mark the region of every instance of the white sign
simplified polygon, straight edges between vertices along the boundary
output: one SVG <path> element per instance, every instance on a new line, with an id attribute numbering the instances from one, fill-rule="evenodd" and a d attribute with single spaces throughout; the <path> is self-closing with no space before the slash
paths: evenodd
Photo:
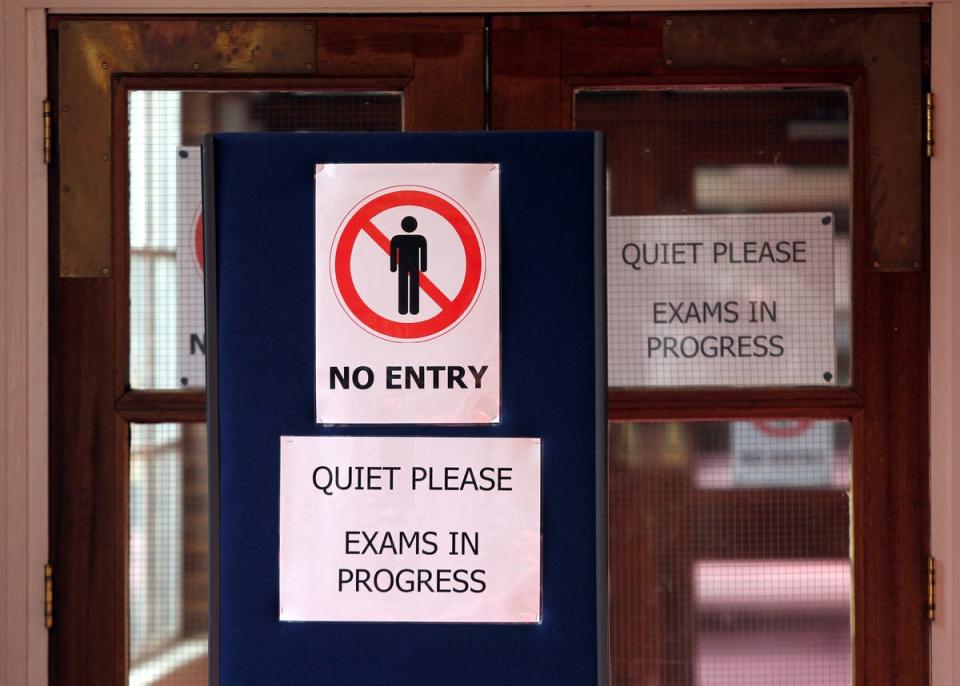
<path id="1" fill-rule="evenodd" d="M 500 421 L 499 219 L 499 164 L 321 164 L 316 167 L 316 407 L 318 423 L 413 423 L 486 424 Z"/>
<path id="2" fill-rule="evenodd" d="M 280 619 L 291 621 L 329 621 L 535 623 L 540 619 L 541 593 L 540 438 L 282 437 L 280 488 Z"/>
<path id="3" fill-rule="evenodd" d="M 607 246 L 609 382 L 610 386 L 815 385 L 833 384 L 835 376 L 833 217 L 830 213 L 797 213 L 789 214 L 708 215 L 609 217 Z"/>
<path id="4" fill-rule="evenodd" d="M 205 348 L 206 344 L 204 314 L 203 251 L 203 232 L 201 208 L 201 157 L 200 148 L 195 146 L 182 146 L 177 148 L 177 249 L 176 253 L 177 315 L 177 337 L 176 341 L 178 385 L 182 387 L 203 387 L 205 383 Z"/>
<path id="5" fill-rule="evenodd" d="M 733 482 L 735 486 L 752 488 L 765 487 L 802 487 L 827 486 L 833 483 L 834 456 L 834 437 L 832 422 L 801 419 L 797 420 L 761 420 L 732 423 Z"/>

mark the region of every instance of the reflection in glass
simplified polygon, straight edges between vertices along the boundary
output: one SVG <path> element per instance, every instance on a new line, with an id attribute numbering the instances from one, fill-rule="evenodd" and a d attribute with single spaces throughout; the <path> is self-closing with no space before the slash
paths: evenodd
<path id="1" fill-rule="evenodd" d="M 696 684 L 700 686 L 795 685 L 838 686 L 852 684 L 850 521 L 850 425 L 844 422 L 797 419 L 725 422 L 611 423 L 609 431 L 609 511 L 612 673 L 616 684 Z"/>

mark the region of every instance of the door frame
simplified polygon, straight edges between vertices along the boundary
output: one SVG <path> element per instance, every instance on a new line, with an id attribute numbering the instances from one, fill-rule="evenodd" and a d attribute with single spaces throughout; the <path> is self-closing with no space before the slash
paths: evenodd
<path id="1" fill-rule="evenodd" d="M 120 1 L 106 0 L 2 0 L 4 22 L 0 42 L 4 62 L 0 87 L 5 105 L 0 114 L 0 178 L 5 193 L 0 194 L 0 265 L 0 363 L 4 376 L 4 393 L 0 395 L 0 443 L 3 447 L 3 477 L 0 481 L 0 649 L 1 680 L 6 683 L 39 684 L 47 683 L 47 639 L 43 613 L 43 569 L 48 549 L 48 370 L 47 365 L 48 305 L 47 174 L 43 161 L 41 104 L 47 92 L 46 13 L 182 13 L 182 4 L 169 0 Z M 960 666 L 960 581 L 960 506 L 951 496 L 960 489 L 960 468 L 953 468 L 953 448 L 960 438 L 960 366 L 953 363 L 955 345 L 960 345 L 960 319 L 952 314 L 960 302 L 960 236 L 960 195 L 953 192 L 960 180 L 960 136 L 953 135 L 954 99 L 960 92 L 960 47 L 954 49 L 952 40 L 960 31 L 960 9 L 950 0 L 943 0 L 932 7 L 932 88 L 937 97 L 934 120 L 937 142 L 931 165 L 931 391 L 930 395 L 932 548 L 938 560 L 938 616 L 932 626 L 933 683 L 951 683 Z M 610 0 L 603 9 L 620 11 L 851 8 L 901 7 L 899 0 L 854 0 L 763 3 L 759 1 L 685 0 L 680 3 Z M 334 0 L 319 11 L 385 13 L 410 12 L 512 12 L 519 8 L 508 0 L 479 3 L 474 0 L 407 0 L 403 6 L 387 6 L 386 0 Z M 190 12 L 244 13 L 249 12 L 319 12 L 306 0 L 285 0 L 281 3 L 236 2 L 226 7 L 213 0 L 194 0 Z M 573 12 L 586 9 L 580 0 L 528 0 L 522 10 Z"/>

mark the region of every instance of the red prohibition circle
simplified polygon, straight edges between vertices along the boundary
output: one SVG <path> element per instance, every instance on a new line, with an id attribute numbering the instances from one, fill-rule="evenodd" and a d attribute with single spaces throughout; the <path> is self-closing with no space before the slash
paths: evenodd
<path id="1" fill-rule="evenodd" d="M 813 423 L 812 419 L 799 419 L 795 420 L 755 420 L 753 424 L 763 433 L 776 438 L 790 438 L 795 437 L 809 430 Z"/>
<path id="2" fill-rule="evenodd" d="M 432 192 L 410 189 L 391 191 L 375 197 L 353 210 L 346 219 L 335 246 L 333 255 L 334 283 L 343 303 L 356 320 L 373 331 L 395 339 L 412 340 L 428 338 L 439 335 L 457 323 L 473 304 L 480 287 L 483 275 L 483 252 L 477 233 L 465 212 L 446 199 Z M 430 210 L 441 216 L 456 233 L 464 249 L 466 269 L 463 282 L 457 294 L 446 303 L 437 303 L 442 311 L 428 319 L 417 322 L 400 322 L 384 317 L 371 309 L 358 294 L 349 262 L 357 239 L 374 217 L 385 211 L 398 206 L 415 206 Z"/>

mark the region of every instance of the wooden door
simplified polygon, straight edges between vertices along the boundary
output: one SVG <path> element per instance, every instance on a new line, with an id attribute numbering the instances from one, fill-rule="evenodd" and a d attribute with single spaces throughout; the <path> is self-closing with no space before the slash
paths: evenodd
<path id="1" fill-rule="evenodd" d="M 178 330 L 176 308 L 203 301 L 165 280 L 177 262 L 170 228 L 178 211 L 170 199 L 198 192 L 198 174 L 184 187 L 202 133 L 220 130 L 472 130 L 484 127 L 483 22 L 481 17 L 255 17 L 99 18 L 60 16 L 50 18 L 49 35 L 57 71 L 52 77 L 58 148 L 52 169 L 51 273 L 51 557 L 56 579 L 56 611 L 51 636 L 52 683 L 205 683 L 206 579 L 207 561 L 203 370 L 186 373 L 173 347 L 198 355 L 204 350 L 203 328 Z M 164 331 L 179 331 L 177 340 L 163 340 Z"/>
<path id="2" fill-rule="evenodd" d="M 834 220 L 835 306 L 836 368 L 823 372 L 829 383 L 715 383 L 701 371 L 667 384 L 611 384 L 609 395 L 608 519 L 611 681 L 616 684 L 927 683 L 929 644 L 925 606 L 926 563 L 929 552 L 927 365 L 929 302 L 925 189 L 927 168 L 921 141 L 928 13 L 920 9 L 902 12 L 518 15 L 492 19 L 492 127 L 499 129 L 599 129 L 607 134 L 608 210 L 611 223 L 663 217 L 664 227 L 690 216 L 829 209 Z M 797 432 L 813 454 L 828 456 L 829 473 L 760 477 L 737 471 L 738 447 L 764 432 Z M 614 292 L 608 292 L 610 330 L 615 322 Z M 806 187 L 794 175 L 817 180 Z"/>

